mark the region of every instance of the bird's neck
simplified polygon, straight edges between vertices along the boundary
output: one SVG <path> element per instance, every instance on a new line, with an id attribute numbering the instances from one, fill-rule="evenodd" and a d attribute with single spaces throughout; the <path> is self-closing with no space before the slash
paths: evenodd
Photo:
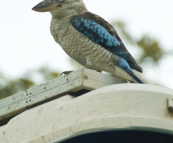
<path id="1" fill-rule="evenodd" d="M 83 2 L 80 6 L 73 8 L 69 8 L 64 10 L 58 9 L 50 12 L 52 16 L 52 18 L 56 18 L 61 19 L 65 17 L 69 17 L 75 15 L 83 13 L 88 11 L 84 3 Z"/>

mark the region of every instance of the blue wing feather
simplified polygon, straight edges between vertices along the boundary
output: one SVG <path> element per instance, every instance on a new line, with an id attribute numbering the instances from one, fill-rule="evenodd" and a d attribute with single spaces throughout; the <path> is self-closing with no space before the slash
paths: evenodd
<path id="1" fill-rule="evenodd" d="M 93 20 L 89 19 L 85 19 L 81 17 L 77 17 L 77 16 L 73 18 L 72 17 L 71 21 L 74 27 L 80 32 L 86 36 L 94 42 L 101 45 L 106 45 L 106 47 L 115 47 L 120 46 L 120 41 L 117 40 L 116 37 L 112 36 L 104 27 L 97 23 Z M 117 48 L 117 52 L 116 50 L 115 53 L 121 53 Z"/>
<path id="2" fill-rule="evenodd" d="M 110 24 L 100 17 L 96 15 L 89 12 L 84 13 L 79 15 L 76 15 L 71 18 L 71 22 L 74 27 L 78 31 L 86 36 L 94 42 L 101 45 L 103 47 L 113 53 L 125 59 L 131 68 L 132 68 L 140 72 L 142 72 L 142 68 L 139 66 L 138 66 L 136 62 L 129 52 L 127 50 L 122 42 L 120 38 L 114 29 Z"/>

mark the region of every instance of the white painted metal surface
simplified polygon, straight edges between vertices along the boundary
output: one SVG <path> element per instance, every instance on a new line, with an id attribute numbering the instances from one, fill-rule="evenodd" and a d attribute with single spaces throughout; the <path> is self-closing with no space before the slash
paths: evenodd
<path id="1" fill-rule="evenodd" d="M 173 113 L 169 111 L 169 99 L 173 99 L 173 90 L 167 88 L 151 85 L 129 84 L 121 84 L 119 85 L 113 85 L 105 87 L 95 90 L 83 95 L 78 97 L 74 97 L 70 95 L 65 96 L 34 108 L 24 112 L 14 118 L 6 125 L 0 128 L 0 143 L 52 143 L 59 142 L 68 138 L 83 134 L 88 133 L 105 130 L 131 129 L 152 130 L 152 131 L 170 133 L 168 134 L 173 134 Z"/>
<path id="2" fill-rule="evenodd" d="M 76 71 L 64 76 L 60 77 L 57 78 L 42 84 L 38 86 L 36 86 L 27 90 L 11 96 L 7 98 L 0 100 L 0 120 L 16 115 L 24 111 L 26 108 L 38 103 L 54 97 L 59 96 L 64 93 L 71 92 L 75 92 L 83 89 L 92 90 L 109 85 L 118 83 L 122 83 L 126 82 L 126 81 L 117 77 L 115 77 L 103 74 L 92 70 L 86 69 L 83 69 Z"/>

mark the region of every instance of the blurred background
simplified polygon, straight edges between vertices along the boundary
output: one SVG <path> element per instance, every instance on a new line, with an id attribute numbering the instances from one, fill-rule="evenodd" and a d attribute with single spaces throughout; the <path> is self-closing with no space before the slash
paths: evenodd
<path id="1" fill-rule="evenodd" d="M 60 46 L 56 43 L 51 35 L 49 30 L 51 17 L 50 13 L 40 13 L 30 10 L 41 0 L 16 0 L 14 1 L 2 1 L 0 8 L 0 50 L 1 48 L 0 57 L 0 99 L 8 96 L 59 76 L 59 73 L 68 70 L 74 70 L 81 67 L 67 56 Z M 112 24 L 115 28 L 129 51 L 144 70 L 143 74 L 135 73 L 146 83 L 164 86 L 169 88 L 173 88 L 172 79 L 173 81 L 173 7 L 173 0 L 147 0 L 143 1 L 135 0 L 109 0 L 105 1 L 97 0 L 84 0 L 89 11 L 99 15 Z"/>

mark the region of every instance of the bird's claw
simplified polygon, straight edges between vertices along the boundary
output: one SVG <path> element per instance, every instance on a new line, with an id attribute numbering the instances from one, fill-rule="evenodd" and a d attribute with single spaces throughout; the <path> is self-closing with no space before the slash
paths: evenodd
<path id="1" fill-rule="evenodd" d="M 65 71 L 61 73 L 60 75 L 61 77 L 64 73 L 66 75 L 74 71 Z"/>

